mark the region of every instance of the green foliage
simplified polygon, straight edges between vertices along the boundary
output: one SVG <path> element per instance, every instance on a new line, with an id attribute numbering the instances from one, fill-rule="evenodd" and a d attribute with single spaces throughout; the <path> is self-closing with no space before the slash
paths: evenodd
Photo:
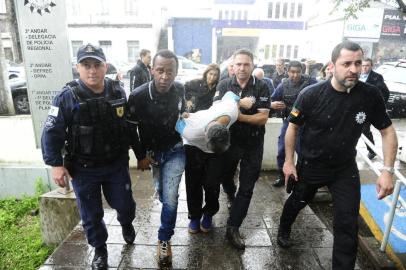
<path id="1" fill-rule="evenodd" d="M 26 196 L 21 199 L 9 198 L 0 200 L 0 269 L 5 269 L 9 270 L 18 269 L 37 269 L 53 251 L 53 247 L 48 247 L 42 243 L 39 216 L 31 216 L 30 211 L 38 208 L 39 195 L 47 191 L 39 178 L 36 182 L 36 191 L 37 195 L 33 197 Z"/>
<path id="2" fill-rule="evenodd" d="M 351 1 L 341 0 L 334 0 L 335 2 L 335 6 L 334 10 L 337 10 L 340 6 L 344 7 L 344 11 L 345 15 L 344 14 L 345 19 L 352 18 L 357 19 L 357 13 L 364 10 L 366 8 L 370 7 L 370 2 L 373 0 L 355 0 Z"/>

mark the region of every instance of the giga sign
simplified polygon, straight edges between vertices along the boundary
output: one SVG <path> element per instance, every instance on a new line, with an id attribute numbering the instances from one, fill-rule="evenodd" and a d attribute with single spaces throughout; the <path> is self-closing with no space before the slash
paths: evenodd
<path id="1" fill-rule="evenodd" d="M 345 22 L 344 33 L 344 37 L 359 38 L 378 39 L 380 36 L 382 24 L 383 10 L 375 8 L 366 8 L 360 15 L 359 13 L 358 19 L 349 19 Z"/>

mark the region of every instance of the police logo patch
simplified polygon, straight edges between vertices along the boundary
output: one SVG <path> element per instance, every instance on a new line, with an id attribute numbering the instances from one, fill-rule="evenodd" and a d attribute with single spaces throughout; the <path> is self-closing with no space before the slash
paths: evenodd
<path id="1" fill-rule="evenodd" d="M 366 119 L 366 115 L 365 112 L 358 112 L 355 117 L 355 121 L 359 124 L 363 124 L 364 123 Z"/>
<path id="2" fill-rule="evenodd" d="M 93 46 L 92 45 L 88 45 L 85 49 L 86 52 L 94 52 L 95 50 Z"/>
<path id="3" fill-rule="evenodd" d="M 123 118 L 124 112 L 124 108 L 125 107 L 121 106 L 116 108 L 116 112 L 117 116 L 121 118 L 122 116 Z"/>
<path id="4" fill-rule="evenodd" d="M 45 128 L 48 129 L 54 127 L 56 121 L 55 117 L 54 117 L 50 115 L 51 116 L 48 116 L 44 125 Z"/>

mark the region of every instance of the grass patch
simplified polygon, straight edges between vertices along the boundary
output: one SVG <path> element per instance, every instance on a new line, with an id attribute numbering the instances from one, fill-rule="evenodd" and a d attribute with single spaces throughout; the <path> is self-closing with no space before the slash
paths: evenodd
<path id="1" fill-rule="evenodd" d="M 31 213 L 32 210 L 38 209 L 39 196 L 43 193 L 44 189 L 40 180 L 37 180 L 36 185 L 37 196 L 27 197 L 20 199 L 11 198 L 0 200 L 0 270 L 27 269 L 37 269 L 53 251 L 54 247 L 49 247 L 43 244 L 41 236 L 40 223 L 39 215 L 32 216 Z"/>

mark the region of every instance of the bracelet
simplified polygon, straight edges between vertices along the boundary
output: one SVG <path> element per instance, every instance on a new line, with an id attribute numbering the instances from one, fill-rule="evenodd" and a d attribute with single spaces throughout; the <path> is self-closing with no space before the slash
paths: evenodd
<path id="1" fill-rule="evenodd" d="M 390 174 L 394 174 L 394 167 L 384 166 L 381 168 L 381 171 L 385 170 L 386 171 L 390 173 Z"/>

